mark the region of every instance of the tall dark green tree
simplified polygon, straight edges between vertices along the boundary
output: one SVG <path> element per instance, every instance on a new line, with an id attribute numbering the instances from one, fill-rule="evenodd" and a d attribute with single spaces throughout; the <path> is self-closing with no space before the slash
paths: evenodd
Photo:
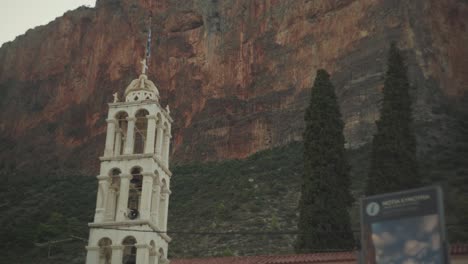
<path id="1" fill-rule="evenodd" d="M 371 162 L 366 189 L 366 194 L 371 195 L 388 192 L 399 191 L 419 186 L 420 181 L 418 170 L 416 152 L 416 141 L 414 132 L 412 126 L 412 115 L 410 89 L 405 63 L 400 51 L 395 44 L 392 44 L 389 52 L 388 63 L 388 68 L 385 76 L 383 92 L 383 100 L 380 112 L 380 120 L 376 121 L 377 131 L 373 138 L 371 154 Z"/>
<path id="2" fill-rule="evenodd" d="M 296 242 L 296 252 L 303 253 L 331 250 L 351 250 L 354 246 L 354 240 L 348 210 L 352 203 L 353 199 L 349 191 L 350 185 L 349 166 L 345 156 L 343 129 L 343 124 L 333 85 L 330 81 L 328 72 L 320 68 L 317 72 L 315 81 L 311 92 L 310 103 L 305 114 L 306 129 L 303 136 L 304 144 L 304 171 L 301 198 L 299 204 L 300 216 L 298 226 L 300 233 Z"/>

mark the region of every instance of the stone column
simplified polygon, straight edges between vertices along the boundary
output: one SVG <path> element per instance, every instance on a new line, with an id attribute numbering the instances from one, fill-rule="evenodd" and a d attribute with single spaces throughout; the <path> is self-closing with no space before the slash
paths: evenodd
<path id="1" fill-rule="evenodd" d="M 149 153 L 153 154 L 154 152 L 155 139 L 156 127 L 156 116 L 152 115 L 147 115 L 147 132 L 146 136 L 145 153 L 149 154 Z"/>
<path id="2" fill-rule="evenodd" d="M 104 155 L 105 157 L 109 157 L 113 156 L 114 150 L 115 129 L 115 128 L 117 121 L 114 119 L 107 119 L 107 131 L 105 147 Z"/>
<path id="3" fill-rule="evenodd" d="M 164 131 L 162 126 L 163 125 L 159 124 L 157 126 L 156 150 L 156 154 L 157 158 L 162 161 L 162 153 L 163 139 L 163 135 Z"/>
<path id="4" fill-rule="evenodd" d="M 110 247 L 112 250 L 112 254 L 111 263 L 115 263 L 119 264 L 122 263 L 123 253 L 124 246 L 120 245 L 111 245 Z"/>
<path id="5" fill-rule="evenodd" d="M 144 220 L 150 220 L 150 215 L 151 203 L 152 195 L 153 177 L 153 173 L 143 173 L 143 177 L 142 190 L 140 207 L 139 212 L 140 210 L 140 218 Z"/>
<path id="6" fill-rule="evenodd" d="M 166 167 L 167 168 L 168 168 L 169 162 L 169 156 L 170 140 L 171 136 L 169 130 L 167 129 L 164 134 L 163 152 L 163 162 Z"/>
<path id="7" fill-rule="evenodd" d="M 161 189 L 161 185 L 160 184 L 159 179 L 155 179 L 156 181 L 153 187 L 152 205 L 151 212 L 151 221 L 160 229 L 159 225 L 158 216 L 160 204 Z"/>
<path id="8" fill-rule="evenodd" d="M 113 221 L 115 220 L 116 202 L 116 192 L 113 188 L 109 188 L 106 208 L 105 213 L 105 220 L 108 221 Z"/>
<path id="9" fill-rule="evenodd" d="M 149 256 L 149 245 L 143 244 L 136 244 L 135 247 L 137 248 L 136 259 L 136 264 L 147 264 L 147 263 Z"/>
<path id="10" fill-rule="evenodd" d="M 168 213 L 169 200 L 169 197 L 171 193 L 170 190 L 166 190 L 165 195 L 164 212 L 164 219 L 163 228 L 166 232 L 167 230 Z"/>
<path id="11" fill-rule="evenodd" d="M 136 118 L 134 117 L 127 117 L 128 123 L 127 131 L 127 135 L 125 143 L 124 154 L 133 154 L 134 148 L 134 130 Z"/>
<path id="12" fill-rule="evenodd" d="M 163 193 L 164 191 L 164 190 L 161 186 L 161 193 L 159 199 L 158 217 L 158 227 L 160 231 L 167 231 L 163 229 L 164 227 L 164 208 L 165 198 Z"/>
<path id="13" fill-rule="evenodd" d="M 117 156 L 121 154 L 122 142 L 122 131 L 119 127 L 116 132 L 115 144 L 114 151 L 114 156 Z"/>
<path id="14" fill-rule="evenodd" d="M 167 230 L 167 215 L 168 211 L 169 197 L 170 191 L 167 189 L 163 189 L 162 192 L 161 198 L 161 202 L 160 207 L 161 205 L 160 211 L 159 226 L 161 230 L 166 232 Z"/>
<path id="15" fill-rule="evenodd" d="M 87 251 L 86 264 L 99 264 L 99 250 L 100 248 L 96 246 L 87 246 L 85 247 Z"/>
<path id="16" fill-rule="evenodd" d="M 102 176 L 100 175 L 96 177 L 99 180 L 97 197 L 96 202 L 96 208 L 94 220 L 95 223 L 103 222 L 104 221 L 106 205 L 108 189 L 109 189 L 109 177 L 104 175 Z"/>
<path id="17" fill-rule="evenodd" d="M 158 264 L 158 257 L 157 253 L 150 253 L 149 260 L 149 264 Z M 155 255 L 152 255 L 153 254 Z"/>
<path id="18" fill-rule="evenodd" d="M 129 174 L 121 174 L 120 177 L 121 177 L 120 184 L 120 192 L 119 197 L 117 214 L 116 219 L 118 221 L 123 221 L 127 219 L 126 216 L 128 204 L 129 186 L 130 178 L 133 177 Z"/>

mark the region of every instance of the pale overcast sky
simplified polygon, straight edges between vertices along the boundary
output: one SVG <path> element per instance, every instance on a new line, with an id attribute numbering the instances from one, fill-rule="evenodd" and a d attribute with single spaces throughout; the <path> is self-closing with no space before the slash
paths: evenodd
<path id="1" fill-rule="evenodd" d="M 29 29 L 40 25 L 44 25 L 52 21 L 57 17 L 62 16 L 66 11 L 75 9 L 80 6 L 85 5 L 94 7 L 96 0 L 0 0 L 0 46 L 5 42 L 14 40 L 16 36 L 23 34 Z"/>

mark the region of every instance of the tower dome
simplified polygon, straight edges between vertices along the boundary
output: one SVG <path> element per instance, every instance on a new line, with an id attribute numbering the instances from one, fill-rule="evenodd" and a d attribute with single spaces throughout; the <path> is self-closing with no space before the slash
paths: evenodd
<path id="1" fill-rule="evenodd" d="M 153 82 L 147 78 L 146 74 L 141 74 L 138 79 L 133 80 L 127 87 L 125 91 L 126 102 L 140 101 L 149 100 L 154 100 L 159 101 L 159 92 L 157 88 Z"/>

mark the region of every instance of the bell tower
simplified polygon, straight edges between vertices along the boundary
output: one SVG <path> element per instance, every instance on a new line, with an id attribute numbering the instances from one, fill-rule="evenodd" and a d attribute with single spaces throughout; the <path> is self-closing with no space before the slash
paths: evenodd
<path id="1" fill-rule="evenodd" d="M 168 262 L 166 257 L 170 238 L 166 233 L 171 173 L 169 169 L 169 150 L 172 120 L 167 106 L 164 110 L 159 103 L 159 91 L 153 82 L 148 80 L 144 70 L 138 79 L 132 81 L 125 91 L 125 102 L 120 102 L 114 93 L 114 102 L 109 104 L 107 124 L 107 133 L 104 154 L 101 158 L 100 174 L 97 176 L 98 182 L 97 200 L 94 221 L 89 224 L 90 230 L 89 243 L 87 247 L 87 253 L 86 264 L 134 264 L 163 264 Z M 143 69 L 147 64 L 143 62 Z"/>
<path id="2" fill-rule="evenodd" d="M 145 57 L 142 62 L 142 72 L 140 76 L 129 84 L 125 91 L 124 99 L 121 103 L 116 92 L 113 102 L 109 104 L 107 123 L 107 132 L 104 153 L 100 159 L 101 163 L 98 178 L 98 188 L 95 214 L 93 223 L 89 223 L 90 231 L 87 253 L 86 264 L 168 264 L 167 256 L 168 244 L 172 239 L 166 234 L 171 174 L 169 167 L 169 152 L 172 120 L 168 105 L 164 110 L 159 101 L 159 92 L 155 84 L 149 80 L 146 74 L 150 57 L 151 35 L 151 10 L 148 21 L 148 38 Z"/>

